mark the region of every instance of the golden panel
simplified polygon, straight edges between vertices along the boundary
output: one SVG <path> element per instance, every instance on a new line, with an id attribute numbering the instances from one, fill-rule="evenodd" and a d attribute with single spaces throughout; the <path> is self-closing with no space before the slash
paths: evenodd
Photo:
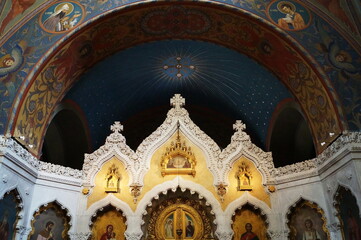
<path id="1" fill-rule="evenodd" d="M 115 157 L 113 157 L 103 164 L 103 165 L 99 171 L 96 175 L 94 181 L 95 185 L 91 192 L 91 193 L 88 197 L 88 202 L 87 207 L 91 206 L 94 203 L 104 198 L 109 194 L 111 194 L 125 202 L 134 210 L 136 206 L 133 202 L 133 198 L 131 195 L 130 187 L 128 186 L 129 182 L 129 176 L 122 162 Z M 107 184 L 107 176 L 109 169 L 114 165 L 118 170 L 118 174 L 121 175 L 121 179 L 119 183 L 119 187 L 118 192 L 114 192 L 110 193 L 105 192 Z"/>
<path id="2" fill-rule="evenodd" d="M 248 191 L 251 195 L 264 202 L 271 207 L 270 197 L 266 191 L 262 183 L 262 175 L 257 169 L 253 162 L 244 157 L 242 157 L 234 163 L 230 172 L 228 176 L 229 182 L 228 189 L 227 193 L 224 198 L 224 205 L 226 206 L 237 198 L 241 197 L 244 191 L 239 191 L 238 174 L 239 176 L 239 167 L 244 163 L 248 168 L 248 172 L 252 175 L 251 182 L 252 187 L 252 191 Z"/>
<path id="3" fill-rule="evenodd" d="M 234 239 L 239 240 L 237 239 L 241 239 L 242 234 L 246 232 L 246 228 L 245 227 L 247 223 L 250 223 L 252 227 L 252 232 L 256 234 L 260 240 L 266 240 L 267 238 L 267 228 L 264 219 L 259 215 L 249 209 L 242 209 L 238 211 L 237 211 L 235 215 L 232 228 L 233 228 L 234 234 Z"/>
<path id="4" fill-rule="evenodd" d="M 172 205 L 163 210 L 163 211 L 159 216 L 156 222 L 156 232 L 155 230 L 156 239 L 163 239 L 170 240 L 181 239 L 198 240 L 202 239 L 204 230 L 202 218 L 196 210 L 188 205 L 184 204 L 175 204 L 177 205 Z"/>
<path id="5" fill-rule="evenodd" d="M 202 150 L 198 146 L 194 144 L 186 137 L 180 132 L 182 138 L 187 146 L 191 148 L 195 158 L 197 162 L 194 169 L 197 174 L 194 177 L 190 175 L 182 175 L 181 177 L 186 180 L 192 181 L 196 183 L 201 185 L 213 194 L 215 198 L 218 196 L 215 188 L 213 184 L 214 178 L 212 174 L 208 168 L 204 154 Z M 174 143 L 176 141 L 177 133 L 172 136 L 166 142 L 155 151 L 152 157 L 150 164 L 150 168 L 145 175 L 144 180 L 145 185 L 142 190 L 141 195 L 137 198 L 139 200 L 149 191 L 155 186 L 162 183 L 166 181 L 171 181 L 179 175 L 165 175 L 163 178 L 161 171 L 161 161 L 163 153 L 167 151 L 167 148 L 173 140 Z"/>

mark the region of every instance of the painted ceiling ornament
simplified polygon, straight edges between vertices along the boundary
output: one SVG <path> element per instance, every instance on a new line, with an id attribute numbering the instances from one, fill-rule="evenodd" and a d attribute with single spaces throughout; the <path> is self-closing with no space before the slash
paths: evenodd
<path id="1" fill-rule="evenodd" d="M 194 9 L 188 9 L 181 6 L 173 6 L 163 10 L 158 10 L 149 12 L 143 19 L 141 26 L 144 31 L 151 34 L 160 35 L 166 35 L 177 36 L 186 34 L 197 35 L 207 32 L 211 26 L 211 22 L 208 16 L 204 12 Z"/>
<path id="2" fill-rule="evenodd" d="M 109 166 L 108 172 L 105 178 L 106 182 L 105 192 L 110 193 L 118 193 L 119 191 L 119 185 L 121 177 L 120 173 L 119 175 L 118 167 L 114 166 L 116 165 L 114 163 L 110 168 Z"/>
<path id="3" fill-rule="evenodd" d="M 66 32 L 72 29 L 77 25 L 83 20 L 85 16 L 84 11 L 85 13 L 83 6 L 76 2 L 72 1 L 68 1 L 64 2 L 60 2 L 53 5 L 47 8 L 41 15 L 39 20 L 41 28 L 46 31 L 52 33 L 61 33 Z"/>
<path id="4" fill-rule="evenodd" d="M 176 57 L 171 57 L 165 60 L 162 67 L 163 68 L 163 72 L 166 76 L 171 78 L 174 79 L 179 79 L 191 77 L 196 70 L 196 66 L 191 62 L 193 62 L 190 56 L 178 56 Z"/>
<path id="5" fill-rule="evenodd" d="M 244 162 L 242 162 L 236 175 L 236 176 L 238 183 L 238 191 L 251 191 L 252 189 L 251 181 L 252 177 L 252 173 L 249 170 L 249 166 Z"/>
<path id="6" fill-rule="evenodd" d="M 289 1 L 275 1 L 268 5 L 267 14 L 271 21 L 281 28 L 288 31 L 296 31 L 304 29 L 309 26 L 311 20 L 311 16 L 308 10 L 302 5 L 297 2 Z"/>
<path id="7" fill-rule="evenodd" d="M 169 147 L 166 148 L 166 152 L 162 155 L 161 162 L 161 173 L 163 177 L 166 175 L 191 175 L 194 177 L 196 173 L 195 169 L 196 161 L 194 154 L 191 149 L 191 147 L 187 147 L 185 140 L 182 144 L 181 137 L 179 131 L 179 124 L 178 122 L 176 142 L 175 143 L 172 141 Z"/>

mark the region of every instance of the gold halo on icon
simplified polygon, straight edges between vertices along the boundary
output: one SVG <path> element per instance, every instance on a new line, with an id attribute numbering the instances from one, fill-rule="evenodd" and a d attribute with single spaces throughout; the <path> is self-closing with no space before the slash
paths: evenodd
<path id="1" fill-rule="evenodd" d="M 282 1 L 277 4 L 277 9 L 281 12 L 285 14 L 286 14 L 288 13 L 283 10 L 283 6 L 288 6 L 294 13 L 296 10 L 296 8 L 294 4 L 290 2 L 286 1 Z"/>
<path id="2" fill-rule="evenodd" d="M 62 3 L 56 6 L 54 10 L 55 13 L 57 13 L 61 11 L 63 11 L 61 10 L 67 7 L 65 5 L 69 6 L 68 7 L 68 9 L 66 11 L 66 15 L 69 15 L 74 9 L 74 5 L 69 2 L 65 2 L 63 3 Z"/>

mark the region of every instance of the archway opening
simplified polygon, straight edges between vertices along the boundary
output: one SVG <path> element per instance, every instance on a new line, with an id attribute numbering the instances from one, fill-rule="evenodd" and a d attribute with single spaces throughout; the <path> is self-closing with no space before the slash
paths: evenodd
<path id="1" fill-rule="evenodd" d="M 63 109 L 56 114 L 48 127 L 44 140 L 41 159 L 43 161 L 61 165 L 77 169 L 81 169 L 84 161 L 84 153 L 90 152 L 85 128 L 81 120 L 73 110 Z"/>
<path id="2" fill-rule="evenodd" d="M 275 167 L 280 167 L 292 164 L 306 160 L 316 157 L 316 153 L 313 141 L 311 132 L 305 119 L 295 106 L 291 105 L 282 109 L 278 113 L 277 117 L 274 122 L 271 134 L 269 149 L 272 153 Z"/>

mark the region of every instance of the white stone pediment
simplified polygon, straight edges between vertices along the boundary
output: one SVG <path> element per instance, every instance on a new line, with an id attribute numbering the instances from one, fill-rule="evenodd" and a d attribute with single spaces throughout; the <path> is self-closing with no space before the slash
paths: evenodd
<path id="1" fill-rule="evenodd" d="M 270 180 L 270 169 L 274 169 L 271 154 L 265 152 L 252 143 L 248 134 L 244 132 L 245 126 L 239 119 L 233 126 L 235 131 L 228 146 L 223 150 L 205 133 L 192 121 L 187 110 L 183 107 L 185 100 L 177 93 L 170 101 L 172 107 L 168 112 L 166 119 L 157 129 L 140 144 L 135 152 L 126 144 L 126 139 L 121 133 L 123 126 L 118 122 L 111 126 L 112 133 L 106 138 L 106 143 L 93 153 L 85 155 L 85 159 L 83 167 L 84 175 L 84 185 L 93 186 L 93 180 L 96 174 L 104 163 L 114 156 L 124 163 L 130 177 L 130 184 L 144 186 L 143 180 L 145 175 L 150 168 L 150 161 L 155 151 L 163 144 L 178 130 L 187 138 L 201 149 L 204 153 L 208 168 L 214 177 L 214 185 L 222 183 L 228 184 L 228 173 L 235 161 L 244 156 L 251 160 L 261 172 L 263 176 L 263 184 Z"/>

